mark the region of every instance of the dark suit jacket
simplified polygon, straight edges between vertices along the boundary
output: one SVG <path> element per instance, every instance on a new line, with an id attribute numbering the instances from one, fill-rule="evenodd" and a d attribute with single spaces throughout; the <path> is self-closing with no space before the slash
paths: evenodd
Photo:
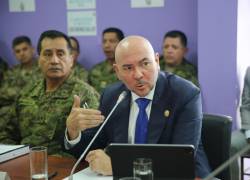
<path id="1" fill-rule="evenodd" d="M 154 144 L 191 144 L 195 146 L 196 152 L 196 175 L 199 177 L 205 177 L 209 172 L 209 166 L 204 152 L 202 148 L 201 140 L 202 110 L 200 92 L 198 88 L 188 81 L 171 74 L 160 72 L 157 81 L 152 104 L 148 128 L 148 132 L 147 143 Z M 101 97 L 100 104 L 100 109 L 103 115 L 106 117 L 114 106 L 121 92 L 127 91 L 127 94 L 124 100 L 119 104 L 102 131 L 90 149 L 105 148 L 110 143 L 128 143 L 128 130 L 131 96 L 131 92 L 121 83 L 117 83 L 105 89 Z M 69 151 L 74 155 L 79 157 L 96 132 L 97 128 L 93 128 L 84 131 L 80 142 Z M 169 110 L 170 113 L 168 117 L 164 116 L 165 110 Z"/>

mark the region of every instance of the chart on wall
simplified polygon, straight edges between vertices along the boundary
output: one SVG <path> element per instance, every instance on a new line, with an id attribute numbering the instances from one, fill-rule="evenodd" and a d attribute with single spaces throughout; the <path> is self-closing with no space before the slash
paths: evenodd
<path id="1" fill-rule="evenodd" d="M 96 12 L 94 11 L 75 11 L 70 11 L 67 13 L 68 21 L 68 34 L 71 36 L 89 36 L 96 35 Z"/>
<path id="2" fill-rule="evenodd" d="M 97 27 L 96 22 L 96 0 L 66 0 L 67 6 L 67 23 L 68 35 L 73 36 L 95 36 L 97 32 L 96 27 Z"/>
<path id="3" fill-rule="evenodd" d="M 34 12 L 35 10 L 35 0 L 9 0 L 9 11 L 12 12 Z"/>
<path id="4" fill-rule="evenodd" d="M 67 0 L 67 9 L 70 10 L 85 9 L 95 9 L 96 7 L 96 1 L 94 0 Z"/>
<path id="5" fill-rule="evenodd" d="M 131 0 L 131 7 L 134 8 L 147 8 L 160 7 L 164 7 L 164 0 Z"/>

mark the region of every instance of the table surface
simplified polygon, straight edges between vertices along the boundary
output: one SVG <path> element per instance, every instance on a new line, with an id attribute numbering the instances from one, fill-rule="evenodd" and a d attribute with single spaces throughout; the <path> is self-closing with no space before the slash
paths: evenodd
<path id="1" fill-rule="evenodd" d="M 2 163 L 0 163 L 0 171 L 4 171 L 7 172 L 11 179 L 12 180 L 26 180 L 30 179 L 30 169 L 29 160 L 29 156 L 28 154 Z M 60 180 L 70 175 L 71 170 L 75 164 L 76 160 L 72 158 L 59 157 L 53 156 L 48 156 L 48 172 L 49 174 L 57 171 L 57 175 L 51 180 Z M 77 168 L 76 172 L 82 169 L 87 166 L 87 163 L 80 163 Z"/>

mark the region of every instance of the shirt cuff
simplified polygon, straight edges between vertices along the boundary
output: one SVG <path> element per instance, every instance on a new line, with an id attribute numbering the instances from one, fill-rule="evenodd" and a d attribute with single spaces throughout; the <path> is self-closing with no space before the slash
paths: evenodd
<path id="1" fill-rule="evenodd" d="M 76 145 L 76 144 L 80 142 L 81 138 L 81 133 L 79 130 L 79 133 L 77 137 L 78 138 L 76 138 L 73 140 L 69 140 L 67 131 L 67 127 L 65 130 L 65 137 L 64 144 L 66 149 L 68 150 Z"/>
<path id="2" fill-rule="evenodd" d="M 246 138 L 249 139 L 250 137 L 250 130 L 246 130 L 245 133 Z"/>

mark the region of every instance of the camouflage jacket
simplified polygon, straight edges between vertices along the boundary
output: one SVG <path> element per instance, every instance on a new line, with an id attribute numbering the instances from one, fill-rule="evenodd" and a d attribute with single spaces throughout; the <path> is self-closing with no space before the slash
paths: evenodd
<path id="1" fill-rule="evenodd" d="M 112 66 L 109 64 L 108 60 L 106 60 L 94 66 L 89 73 L 88 79 L 90 84 L 100 93 L 101 93 L 104 88 L 109 85 L 113 83 L 118 81 L 118 78 L 117 78 Z"/>
<path id="2" fill-rule="evenodd" d="M 10 69 L 5 73 L 2 85 L 0 89 L 0 107 L 3 106 L 11 104 L 15 101 L 19 94 L 24 91 L 24 89 L 34 85 L 38 80 L 42 78 L 42 74 L 38 66 L 38 65 L 37 61 L 34 61 L 32 68 L 28 69 L 25 69 L 19 64 Z"/>
<path id="3" fill-rule="evenodd" d="M 8 67 L 8 65 L 0 56 L 0 88 L 3 80 L 4 72 L 7 71 Z"/>
<path id="4" fill-rule="evenodd" d="M 195 66 L 187 61 L 186 59 L 183 59 L 182 63 L 179 65 L 175 67 L 168 67 L 163 58 L 160 58 L 160 67 L 162 71 L 165 71 L 170 72 L 179 76 L 192 82 L 197 86 L 199 86 L 197 75 L 197 70 Z"/>
<path id="5" fill-rule="evenodd" d="M 17 101 L 16 108 L 16 122 L 9 122 L 13 124 L 8 124 L 7 127 L 15 124 L 18 128 L 14 131 L 18 135 L 14 141 L 18 144 L 28 144 L 36 146 L 44 146 L 48 147 L 48 154 L 59 155 L 67 155 L 63 153 L 61 145 L 63 141 L 66 124 L 66 120 L 71 110 L 73 103 L 73 95 L 79 95 L 82 103 L 85 102 L 89 105 L 90 108 L 97 108 L 99 103 L 99 94 L 90 86 L 72 75 L 55 91 L 51 92 L 45 92 L 45 81 L 43 80 L 39 82 L 30 89 L 23 93 Z M 1 140 L 1 134 L 0 137 Z"/>
<path id="6" fill-rule="evenodd" d="M 86 82 L 88 81 L 88 71 L 78 63 L 77 62 L 73 68 L 73 75 L 79 79 L 80 80 L 82 80 Z"/>
<path id="7" fill-rule="evenodd" d="M 27 89 L 35 84 L 38 80 L 38 79 L 42 79 L 42 74 L 39 69 L 37 61 L 34 61 L 33 67 L 30 69 L 24 69 L 20 64 L 15 66 L 7 71 L 4 76 L 4 80 L 2 85 L 0 89 L 0 143 L 14 144 L 18 143 L 13 139 L 16 139 L 16 134 L 15 129 L 17 126 L 16 116 L 15 112 L 16 106 L 16 101 L 20 94 L 26 91 L 24 90 Z M 14 138 L 9 138 L 9 136 L 13 137 Z"/>

